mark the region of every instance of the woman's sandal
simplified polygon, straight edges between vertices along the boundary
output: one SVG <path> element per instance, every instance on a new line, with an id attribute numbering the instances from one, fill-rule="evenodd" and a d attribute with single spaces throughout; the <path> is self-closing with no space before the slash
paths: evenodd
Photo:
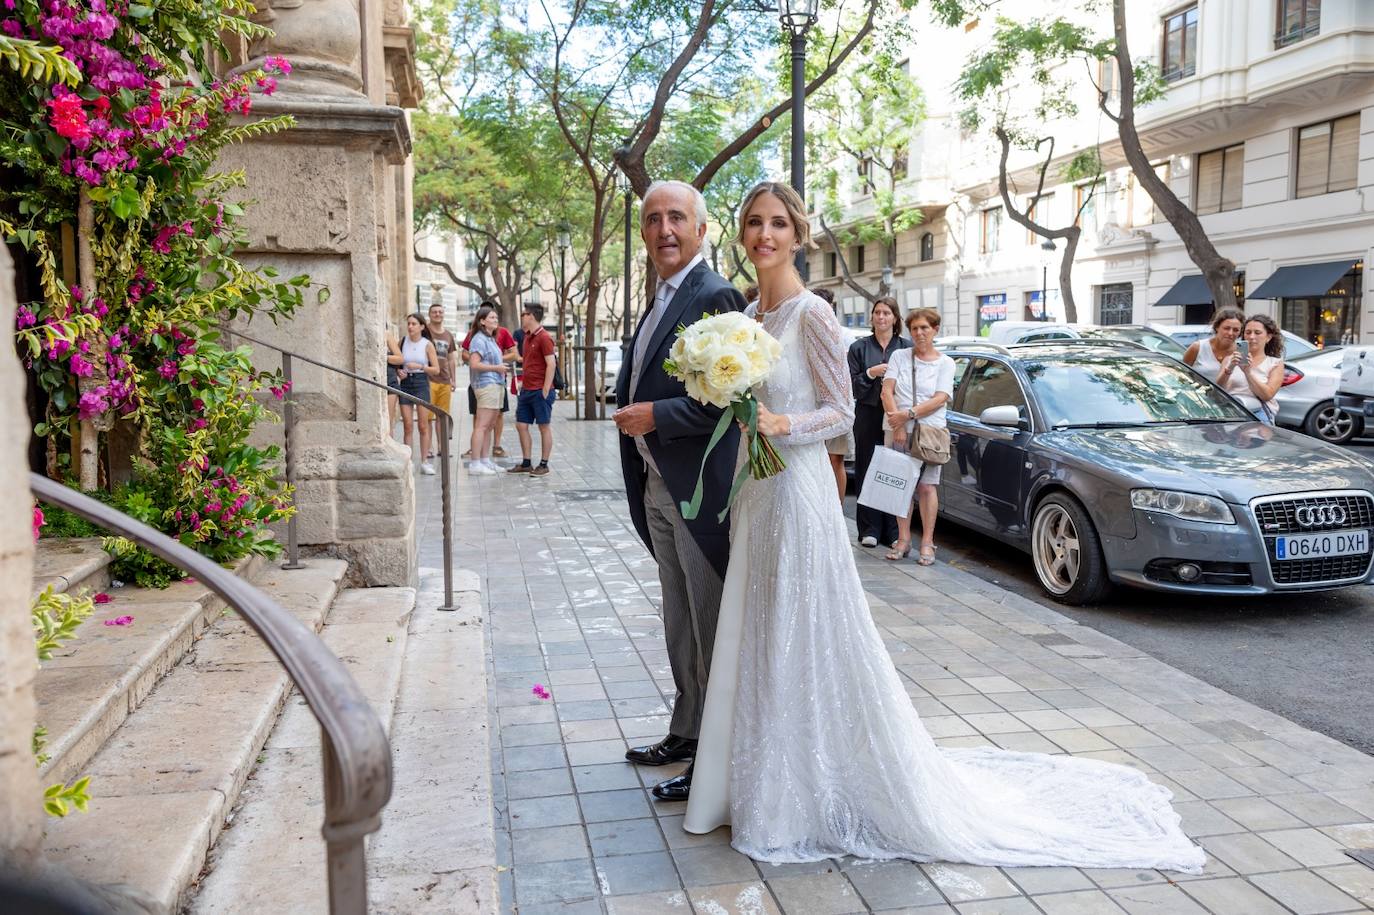
<path id="1" fill-rule="evenodd" d="M 890 551 L 885 555 L 885 559 L 891 561 L 898 561 L 907 557 L 911 551 L 910 541 L 897 540 L 893 543 Z M 896 547 L 898 543 L 905 543 L 906 547 L 900 550 Z"/>
<path id="2" fill-rule="evenodd" d="M 924 566 L 929 566 L 934 564 L 935 560 L 936 547 L 933 545 L 924 545 L 919 549 L 918 560 L 918 564 Z"/>

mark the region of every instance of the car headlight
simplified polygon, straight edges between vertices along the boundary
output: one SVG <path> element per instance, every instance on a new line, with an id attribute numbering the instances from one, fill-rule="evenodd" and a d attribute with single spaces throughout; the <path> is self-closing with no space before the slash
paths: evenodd
<path id="1" fill-rule="evenodd" d="M 1229 506 L 1219 498 L 1186 492 L 1154 489 L 1132 489 L 1131 502 L 1133 508 L 1167 514 L 1184 520 L 1225 524 L 1236 523 Z"/>

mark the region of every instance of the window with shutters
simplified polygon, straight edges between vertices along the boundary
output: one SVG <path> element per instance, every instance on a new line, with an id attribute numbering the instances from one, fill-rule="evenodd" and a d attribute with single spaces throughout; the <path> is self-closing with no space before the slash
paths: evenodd
<path id="1" fill-rule="evenodd" d="M 981 220 L 980 253 L 985 254 L 991 254 L 999 250 L 1002 219 L 1002 207 L 993 207 L 982 211 Z"/>
<path id="2" fill-rule="evenodd" d="M 1359 153 L 1359 115 L 1355 114 L 1302 128 L 1298 131 L 1297 146 L 1297 173 L 1295 195 L 1300 198 L 1356 188 Z"/>
<path id="3" fill-rule="evenodd" d="M 1320 22 L 1321 0 L 1276 0 L 1277 21 L 1275 39 L 1275 48 L 1281 48 L 1301 41 L 1320 33 Z"/>
<path id="4" fill-rule="evenodd" d="M 1132 170 L 1128 184 L 1129 201 L 1132 227 L 1139 227 L 1151 225 L 1162 220 L 1156 211 L 1153 199 L 1140 183 Z M 1152 166 L 1156 176 L 1167 185 L 1169 181 L 1169 164 L 1165 162 Z"/>
<path id="5" fill-rule="evenodd" d="M 1194 75 L 1196 71 L 1198 19 L 1198 7 L 1194 5 L 1166 17 L 1163 21 L 1162 75 L 1164 80 L 1173 81 Z"/>
<path id="6" fill-rule="evenodd" d="M 919 258 L 921 262 L 927 262 L 934 259 L 934 237 L 932 232 L 926 232 L 920 237 L 919 250 Z"/>
<path id="7" fill-rule="evenodd" d="M 1203 215 L 1239 209 L 1243 200 L 1244 148 L 1243 144 L 1199 154 L 1195 158 L 1195 180 L 1194 211 L 1199 215 Z"/>
<path id="8" fill-rule="evenodd" d="M 866 245 L 858 245 L 853 248 L 854 252 L 852 260 L 852 272 L 857 273 L 864 273 L 866 268 L 865 261 Z"/>
<path id="9" fill-rule="evenodd" d="M 1038 201 L 1034 201 L 1034 198 L 1027 202 L 1026 214 L 1031 221 L 1046 225 L 1053 211 L 1054 193 L 1050 192 L 1041 195 Z M 1041 244 L 1043 238 L 1034 231 L 1027 229 L 1027 245 Z"/>
<path id="10" fill-rule="evenodd" d="M 836 276 L 838 272 L 838 257 L 836 252 L 831 251 L 825 253 L 825 277 L 832 278 Z"/>

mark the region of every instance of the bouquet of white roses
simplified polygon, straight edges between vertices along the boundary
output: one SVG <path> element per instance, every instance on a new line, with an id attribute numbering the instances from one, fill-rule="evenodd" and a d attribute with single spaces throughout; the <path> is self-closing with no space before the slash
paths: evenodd
<path id="1" fill-rule="evenodd" d="M 726 312 L 705 317 L 687 327 L 682 327 L 663 368 L 685 384 L 688 396 L 704 404 L 711 404 L 724 410 L 703 457 L 703 472 L 706 458 L 724 436 L 733 420 L 745 427 L 750 458 L 736 478 L 719 518 L 723 520 L 747 473 L 757 480 L 779 473 L 786 465 L 767 437 L 758 432 L 758 406 L 752 388 L 766 379 L 781 355 L 781 344 L 757 322 L 740 312 Z M 681 504 L 682 516 L 689 521 L 697 516 L 703 498 L 701 473 L 692 500 Z"/>

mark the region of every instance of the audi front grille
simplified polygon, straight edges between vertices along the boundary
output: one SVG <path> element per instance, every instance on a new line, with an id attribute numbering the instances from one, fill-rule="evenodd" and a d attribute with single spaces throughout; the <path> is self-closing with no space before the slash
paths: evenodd
<path id="1" fill-rule="evenodd" d="M 1322 533 L 1364 529 L 1374 530 L 1374 497 L 1363 491 L 1342 490 L 1291 496 L 1262 497 L 1251 501 L 1251 508 L 1264 540 L 1266 555 L 1274 582 L 1280 586 L 1329 585 L 1360 581 L 1367 576 L 1374 553 L 1289 560 L 1276 560 L 1275 539 L 1282 535 Z M 1369 540 L 1374 544 L 1374 532 Z"/>

